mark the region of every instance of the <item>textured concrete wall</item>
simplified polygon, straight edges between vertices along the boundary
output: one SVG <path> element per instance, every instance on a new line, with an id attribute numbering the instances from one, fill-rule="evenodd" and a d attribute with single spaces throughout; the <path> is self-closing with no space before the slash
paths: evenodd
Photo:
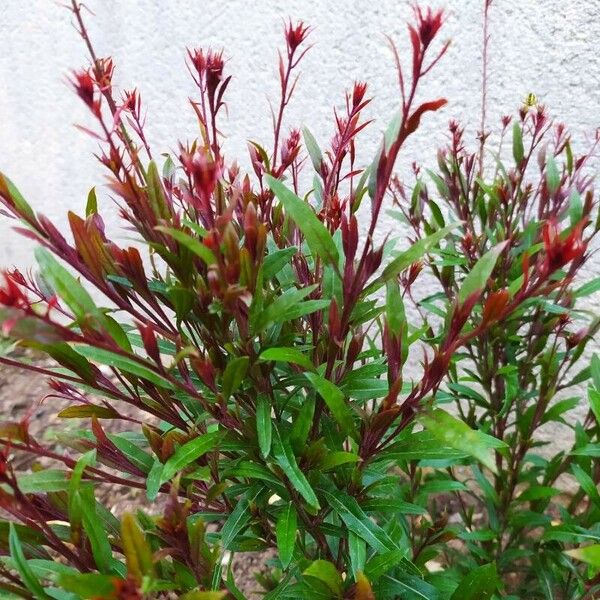
<path id="1" fill-rule="evenodd" d="M 87 18 L 99 55 L 113 55 L 117 65 L 117 83 L 125 87 L 139 86 L 148 111 L 148 135 L 156 150 L 174 150 L 177 140 L 195 136 L 195 121 L 186 99 L 194 90 L 184 64 L 185 46 L 224 46 L 234 76 L 229 95 L 228 149 L 231 154 L 244 155 L 247 138 L 268 144 L 271 138 L 267 96 L 276 94 L 275 51 L 281 43 L 282 18 L 302 18 L 315 28 L 312 38 L 316 46 L 307 57 L 297 95 L 288 114 L 288 126 L 308 125 L 318 139 L 325 143 L 331 133 L 331 105 L 342 101 L 344 90 L 357 78 L 368 80 L 375 98 L 370 113 L 378 122 L 366 135 L 365 154 L 371 156 L 397 101 L 394 67 L 383 34 L 388 34 L 406 49 L 405 21 L 411 12 L 408 0 L 349 1 L 293 0 L 288 2 L 235 0 L 208 2 L 204 0 L 88 0 L 97 16 Z M 100 168 L 91 156 L 96 143 L 75 129 L 73 123 L 91 124 L 90 115 L 64 82 L 69 70 L 87 63 L 85 48 L 71 25 L 70 13 L 51 0 L 4 0 L 0 13 L 0 169 L 10 175 L 33 205 L 63 223 L 67 209 L 82 211 L 88 188 L 102 182 Z M 526 93 L 533 91 L 571 126 L 580 141 L 600 124 L 600 56 L 595 47 L 600 35 L 600 0 L 495 0 L 492 13 L 489 107 L 490 122 L 517 108 Z M 436 146 L 444 141 L 444 126 L 452 116 L 464 122 L 472 134 L 479 120 L 482 0 L 449 0 L 444 3 L 449 15 L 444 35 L 454 41 L 441 67 L 427 80 L 428 97 L 447 96 L 450 105 L 438 114 L 427 117 L 424 129 L 407 147 L 399 168 L 414 159 L 432 164 Z M 11 232 L 5 219 L 0 219 L 0 264 L 30 265 L 30 245 Z M 116 213 L 104 193 L 105 214 L 110 225 L 116 225 Z"/>

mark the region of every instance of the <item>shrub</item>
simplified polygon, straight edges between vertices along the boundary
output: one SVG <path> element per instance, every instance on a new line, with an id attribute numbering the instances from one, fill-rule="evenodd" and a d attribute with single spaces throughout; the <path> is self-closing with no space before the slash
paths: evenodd
<path id="1" fill-rule="evenodd" d="M 0 427 L 0 504 L 7 518 L 0 527 L 1 588 L 9 598 L 242 598 L 231 569 L 233 554 L 274 548 L 268 571 L 257 576 L 267 598 L 446 598 L 537 597 L 592 598 L 598 586 L 599 546 L 581 544 L 598 538 L 597 441 L 600 412 L 600 361 L 576 373 L 574 368 L 597 327 L 595 318 L 577 330 L 573 323 L 588 316 L 575 308 L 576 299 L 598 289 L 598 281 L 575 284 L 599 224 L 585 156 L 575 157 L 563 126 L 553 128 L 543 107 L 524 107 L 512 126 L 512 164 L 504 166 L 502 147 L 492 168 L 485 168 L 486 134 L 476 155 L 464 150 L 460 128 L 452 123 L 450 149 L 439 154 L 434 198 L 419 171 L 411 190 L 393 174 L 397 156 L 426 113 L 441 109 L 446 99 L 416 101 L 418 91 L 449 45 L 437 43 L 443 13 L 417 9 L 409 31 L 413 61 L 404 69 L 395 48 L 400 106 L 370 167 L 356 165 L 356 145 L 369 101 L 365 83 L 355 83 L 335 117 L 335 135 L 324 153 L 308 130 L 293 130 L 285 135 L 284 118 L 310 32 L 304 24 L 287 24 L 279 66 L 281 94 L 274 112 L 272 152 L 253 142 L 248 144 L 253 174 L 245 174 L 223 152 L 218 125 L 230 80 L 220 51 L 189 49 L 188 66 L 199 92 L 192 104 L 201 136 L 158 165 L 147 142 L 139 92 L 115 93 L 112 61 L 95 56 L 75 0 L 70 8 L 91 54 L 92 67 L 73 73 L 72 86 L 90 110 L 103 162 L 127 229 L 135 231 L 141 243 L 125 248 L 107 236 L 93 188 L 83 217 L 70 213 L 71 242 L 45 216 L 35 213 L 8 178 L 0 175 L 0 200 L 22 224 L 18 231 L 36 241 L 37 277 L 6 270 L 0 296 L 3 333 L 20 345 L 51 357 L 54 367 L 8 353 L 0 361 L 48 375 L 53 397 L 61 399 L 60 419 L 76 419 L 80 428 L 63 427 L 55 439 L 35 439 L 29 432 L 30 416 Z M 579 401 L 560 394 L 591 377 L 590 414 L 575 426 L 574 450 L 547 457 L 537 454 L 539 426 L 562 418 Z M 385 201 L 391 200 L 413 232 L 410 247 L 401 249 L 394 238 L 375 242 Z M 102 492 L 120 486 L 141 490 L 151 507 L 115 517 Z M 414 283 L 427 270 L 439 284 L 439 293 L 417 299 Z M 578 486 L 566 504 L 554 485 L 567 472 Z M 403 374 L 415 353 L 422 352 L 421 375 L 410 381 Z M 17 453 L 36 459 L 28 473 L 14 468 Z M 418 315 L 409 321 L 404 301 L 416 303 Z M 301 169 L 315 171 L 308 187 Z M 441 408 L 455 402 L 454 413 Z"/>

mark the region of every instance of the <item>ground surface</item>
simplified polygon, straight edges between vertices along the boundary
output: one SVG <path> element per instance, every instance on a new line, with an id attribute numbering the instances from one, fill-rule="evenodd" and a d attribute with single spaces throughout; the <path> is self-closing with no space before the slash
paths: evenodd
<path id="1" fill-rule="evenodd" d="M 58 427 L 63 428 L 69 426 L 69 422 L 56 419 L 55 415 L 64 406 L 55 399 L 46 397 L 50 390 L 47 385 L 45 376 L 0 365 L 0 421 L 13 421 L 21 419 L 30 411 L 31 415 L 29 432 L 37 440 L 51 439 Z M 119 515 L 125 512 L 142 508 L 150 514 L 158 512 L 159 507 L 148 502 L 144 492 L 140 490 L 116 486 L 104 487 L 97 490 L 97 499 L 111 509 L 114 514 Z M 256 592 L 259 587 L 254 578 L 254 574 L 265 570 L 267 556 L 261 553 L 246 553 L 237 556 L 232 564 L 237 584 L 249 599 L 260 598 Z M 14 464 L 17 470 L 26 471 L 31 465 L 33 460 L 23 455 L 15 456 Z M 111 429 L 107 422 L 105 429 Z"/>

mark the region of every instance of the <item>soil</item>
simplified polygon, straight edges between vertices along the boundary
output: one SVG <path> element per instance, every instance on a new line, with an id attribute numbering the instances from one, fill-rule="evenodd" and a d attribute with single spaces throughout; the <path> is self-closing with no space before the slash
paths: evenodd
<path id="1" fill-rule="evenodd" d="M 28 371 L 20 370 L 0 364 L 0 421 L 19 421 L 29 414 L 30 418 L 29 433 L 38 441 L 51 439 L 58 428 L 81 426 L 81 421 L 74 419 L 72 426 L 68 420 L 56 420 L 56 414 L 67 405 L 63 402 L 48 396 L 51 391 L 46 382 L 47 378 L 43 375 Z M 126 512 L 143 509 L 150 514 L 159 512 L 159 506 L 148 502 L 143 490 L 118 486 L 100 486 L 97 490 L 97 499 L 118 516 Z M 236 555 L 233 562 L 233 571 L 236 584 L 249 600 L 254 600 L 263 596 L 258 593 L 260 588 L 253 575 L 267 571 L 266 561 L 270 558 L 271 553 L 249 552 Z M 35 460 L 22 453 L 14 457 L 12 463 L 17 471 L 27 471 Z M 105 421 L 103 426 L 107 432 L 116 431 L 115 422 Z M 44 361 L 36 361 L 36 365 L 45 367 Z M 117 427 L 121 424 L 116 422 Z"/>

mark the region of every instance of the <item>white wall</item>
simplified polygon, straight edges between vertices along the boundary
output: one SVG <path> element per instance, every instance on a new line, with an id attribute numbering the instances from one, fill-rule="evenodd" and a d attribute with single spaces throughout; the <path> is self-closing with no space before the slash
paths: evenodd
<path id="1" fill-rule="evenodd" d="M 318 139 L 325 143 L 331 133 L 331 105 L 342 101 L 344 89 L 358 78 L 369 81 L 374 99 L 370 113 L 378 122 L 365 136 L 367 156 L 373 151 L 397 101 L 394 67 L 383 34 L 388 34 L 406 49 L 405 22 L 410 13 L 410 3 L 404 0 L 350 1 L 296 0 L 288 1 L 124 0 L 87 0 L 96 15 L 86 18 L 99 55 L 112 55 L 117 65 L 117 83 L 128 88 L 137 85 L 148 110 L 148 135 L 156 150 L 174 150 L 177 140 L 195 136 L 195 121 L 186 99 L 194 90 L 184 64 L 185 46 L 224 46 L 234 78 L 229 94 L 228 150 L 244 158 L 247 138 L 269 144 L 271 137 L 267 96 L 276 97 L 276 48 L 281 46 L 282 18 L 301 18 L 314 27 L 312 38 L 315 46 L 306 59 L 298 92 L 288 115 L 288 126 L 308 125 Z M 91 125 L 90 115 L 64 81 L 70 69 L 87 64 L 84 46 L 71 24 L 71 13 L 52 0 L 5 0 L 0 11 L 0 170 L 9 175 L 35 207 L 62 223 L 67 210 L 83 211 L 88 188 L 103 182 L 101 170 L 91 156 L 96 143 L 74 128 L 74 123 Z M 600 124 L 600 56 L 595 45 L 600 37 L 600 1 L 571 0 L 495 0 L 492 11 L 489 107 L 490 122 L 516 109 L 526 93 L 532 91 L 571 127 L 580 142 Z M 428 79 L 427 97 L 447 96 L 450 106 L 436 115 L 428 115 L 425 126 L 406 148 L 400 167 L 414 159 L 432 164 L 436 148 L 444 139 L 444 127 L 450 117 L 461 119 L 473 134 L 479 121 L 482 0 L 446 1 L 445 5 L 449 16 L 443 37 L 451 37 L 454 43 L 439 69 Z M 0 217 L 0 265 L 29 266 L 31 245 L 12 232 L 6 219 Z M 104 193 L 104 213 L 109 224 L 116 225 L 116 211 Z"/>

